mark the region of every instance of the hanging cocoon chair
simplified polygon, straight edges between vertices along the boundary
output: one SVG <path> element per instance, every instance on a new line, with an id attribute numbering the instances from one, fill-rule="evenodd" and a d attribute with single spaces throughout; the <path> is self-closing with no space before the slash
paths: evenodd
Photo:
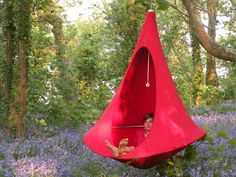
<path id="1" fill-rule="evenodd" d="M 205 131 L 197 126 L 193 121 L 185 109 L 179 96 L 176 89 L 166 62 L 162 49 L 156 23 L 155 14 L 153 11 L 148 11 L 146 18 L 128 68 L 113 98 L 103 114 L 94 126 L 85 134 L 84 139 L 85 144 L 93 151 L 99 155 L 111 158 L 128 164 L 138 168 L 148 168 L 152 167 L 166 159 L 171 157 L 192 143 L 204 136 Z M 118 158 L 114 158 L 110 149 L 106 148 L 105 141 L 106 139 L 118 147 L 119 141 L 124 138 L 129 138 L 129 146 L 135 146 L 135 149 L 127 154 Z M 143 116 L 148 113 L 154 113 L 153 126 L 147 138 L 144 138 L 143 121 Z"/>

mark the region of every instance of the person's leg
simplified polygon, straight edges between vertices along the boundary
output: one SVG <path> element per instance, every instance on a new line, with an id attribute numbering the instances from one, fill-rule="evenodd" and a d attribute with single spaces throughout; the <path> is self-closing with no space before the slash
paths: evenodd
<path id="1" fill-rule="evenodd" d="M 118 148 L 119 156 L 121 156 L 125 155 L 131 151 L 136 147 L 132 146 L 125 146 L 127 147 L 123 147 L 119 149 Z"/>
<path id="2" fill-rule="evenodd" d="M 126 146 L 125 151 L 127 153 L 128 153 L 134 149 L 136 148 L 133 146 Z"/>
<path id="3" fill-rule="evenodd" d="M 105 140 L 105 143 L 108 148 L 112 151 L 112 155 L 115 157 L 119 157 L 119 152 L 118 148 L 113 145 L 107 140 Z"/>

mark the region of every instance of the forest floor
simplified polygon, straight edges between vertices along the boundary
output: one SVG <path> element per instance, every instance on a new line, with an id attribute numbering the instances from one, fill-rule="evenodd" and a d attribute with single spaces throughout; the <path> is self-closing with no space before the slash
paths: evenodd
<path id="1" fill-rule="evenodd" d="M 76 129 L 68 128 L 49 128 L 44 132 L 39 133 L 32 128 L 30 138 L 22 139 L 13 139 L 7 136 L 3 130 L 0 131 L 0 177 L 10 177 L 14 176 L 19 177 L 33 177 L 40 176 L 55 177 L 53 176 L 66 177 L 108 176 L 140 177 L 145 176 L 191 176 L 196 177 L 205 176 L 213 177 L 230 176 L 236 176 L 236 103 L 232 102 L 228 102 L 215 107 L 207 107 L 190 111 L 191 116 L 196 123 L 207 131 L 207 136 L 202 140 L 193 144 L 196 152 L 194 156 L 190 159 L 177 162 L 173 159 L 172 163 L 165 163 L 165 175 L 163 175 L 163 171 L 160 167 L 156 167 L 146 170 L 136 169 L 107 158 L 100 157 L 92 152 L 84 145 L 82 137 L 85 131 L 89 129 L 89 125 L 85 124 Z M 183 150 L 180 155 L 185 153 Z"/>

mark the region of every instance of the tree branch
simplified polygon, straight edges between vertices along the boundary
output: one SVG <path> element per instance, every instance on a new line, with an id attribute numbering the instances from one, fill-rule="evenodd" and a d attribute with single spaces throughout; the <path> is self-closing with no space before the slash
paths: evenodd
<path id="1" fill-rule="evenodd" d="M 188 12 L 190 19 L 192 27 L 201 45 L 212 55 L 218 58 L 223 60 L 236 62 L 236 49 L 226 47 L 222 46 L 215 42 L 211 38 L 206 32 L 204 28 L 204 26 L 201 20 L 200 16 L 197 11 L 191 0 L 181 0 Z"/>
<path id="2" fill-rule="evenodd" d="M 178 11 L 179 13 L 186 17 L 189 17 L 189 15 L 180 10 L 177 6 L 169 2 L 165 1 L 166 5 L 167 5 Z"/>

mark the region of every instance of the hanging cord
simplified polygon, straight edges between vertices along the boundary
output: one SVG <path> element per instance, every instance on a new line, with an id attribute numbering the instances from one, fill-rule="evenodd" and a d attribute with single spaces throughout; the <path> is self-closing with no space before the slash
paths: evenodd
<path id="1" fill-rule="evenodd" d="M 147 78 L 146 87 L 150 87 L 149 77 L 150 71 L 150 56 L 148 51 L 148 56 L 147 69 Z"/>
<path id="2" fill-rule="evenodd" d="M 152 4 L 153 4 L 152 0 L 150 0 L 150 9 L 148 10 L 152 10 Z"/>

